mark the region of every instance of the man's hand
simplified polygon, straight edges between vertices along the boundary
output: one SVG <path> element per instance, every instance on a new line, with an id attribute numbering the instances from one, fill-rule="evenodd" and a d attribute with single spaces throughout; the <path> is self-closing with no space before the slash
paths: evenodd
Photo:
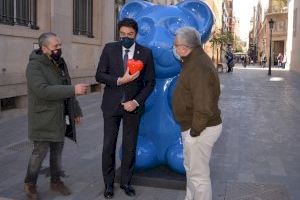
<path id="1" fill-rule="evenodd" d="M 140 73 L 139 71 L 132 75 L 129 74 L 129 71 L 128 67 L 126 71 L 123 76 L 124 77 L 120 77 L 118 81 L 119 81 L 119 85 L 125 84 L 134 80 L 138 77 Z"/>
<path id="2" fill-rule="evenodd" d="M 88 86 L 90 85 L 86 84 L 76 84 L 75 87 L 75 95 L 83 95 L 87 93 Z"/>
<path id="3" fill-rule="evenodd" d="M 137 103 L 132 100 L 130 101 L 129 101 L 122 103 L 122 104 L 124 108 L 124 110 L 129 111 L 127 112 L 132 112 L 133 111 L 138 107 Z"/>
<path id="4" fill-rule="evenodd" d="M 75 119 L 75 124 L 79 125 L 78 124 L 81 122 L 81 117 L 75 117 L 74 121 Z"/>

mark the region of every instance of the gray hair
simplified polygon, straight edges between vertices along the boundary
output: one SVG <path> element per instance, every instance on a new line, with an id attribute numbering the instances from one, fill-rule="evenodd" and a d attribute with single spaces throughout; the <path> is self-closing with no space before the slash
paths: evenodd
<path id="1" fill-rule="evenodd" d="M 201 38 L 200 34 L 195 28 L 186 26 L 188 27 L 183 27 L 177 30 L 176 33 L 176 37 L 180 40 L 188 47 L 192 48 L 192 49 L 197 47 L 200 46 L 201 46 Z"/>
<path id="2" fill-rule="evenodd" d="M 38 41 L 39 48 L 42 48 L 42 46 L 47 46 L 49 38 L 53 37 L 57 37 L 57 35 L 55 33 L 51 32 L 46 32 L 48 33 L 44 33 L 39 36 Z"/>

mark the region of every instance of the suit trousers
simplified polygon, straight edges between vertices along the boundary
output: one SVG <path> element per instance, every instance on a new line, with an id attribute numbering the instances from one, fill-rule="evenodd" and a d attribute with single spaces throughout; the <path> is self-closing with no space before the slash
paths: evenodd
<path id="1" fill-rule="evenodd" d="M 121 180 L 120 184 L 123 185 L 130 184 L 134 169 L 136 153 L 136 148 L 138 132 L 140 117 L 140 113 L 130 113 L 123 110 L 120 115 L 114 116 L 103 115 L 104 119 L 104 135 L 102 157 L 102 170 L 104 181 L 104 183 L 109 185 L 114 183 L 115 173 L 115 159 L 117 139 L 121 120 L 123 125 L 122 150 L 121 163 Z"/>
<path id="2" fill-rule="evenodd" d="M 184 166 L 186 171 L 187 185 L 187 189 L 186 193 L 185 200 L 212 200 L 212 191 L 211 184 L 209 163 L 213 146 L 219 137 L 221 133 L 222 129 L 222 124 L 212 127 L 208 127 L 201 132 L 200 136 L 194 137 L 190 137 L 190 129 L 186 131 L 182 132 L 183 145 L 184 149 Z"/>

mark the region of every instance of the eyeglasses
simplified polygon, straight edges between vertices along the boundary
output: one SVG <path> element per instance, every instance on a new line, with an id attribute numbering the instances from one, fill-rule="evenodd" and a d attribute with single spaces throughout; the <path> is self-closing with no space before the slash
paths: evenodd
<path id="1" fill-rule="evenodd" d="M 183 44 L 175 44 L 172 46 L 176 47 L 183 46 L 190 48 L 192 48 L 190 46 Z"/>

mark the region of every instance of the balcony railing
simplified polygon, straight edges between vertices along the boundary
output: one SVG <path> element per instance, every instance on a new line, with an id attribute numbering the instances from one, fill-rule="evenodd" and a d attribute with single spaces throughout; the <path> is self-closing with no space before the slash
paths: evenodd
<path id="1" fill-rule="evenodd" d="M 265 14 L 274 13 L 287 13 L 288 11 L 288 7 L 274 6 L 272 6 L 272 7 L 266 10 L 265 13 Z"/>

